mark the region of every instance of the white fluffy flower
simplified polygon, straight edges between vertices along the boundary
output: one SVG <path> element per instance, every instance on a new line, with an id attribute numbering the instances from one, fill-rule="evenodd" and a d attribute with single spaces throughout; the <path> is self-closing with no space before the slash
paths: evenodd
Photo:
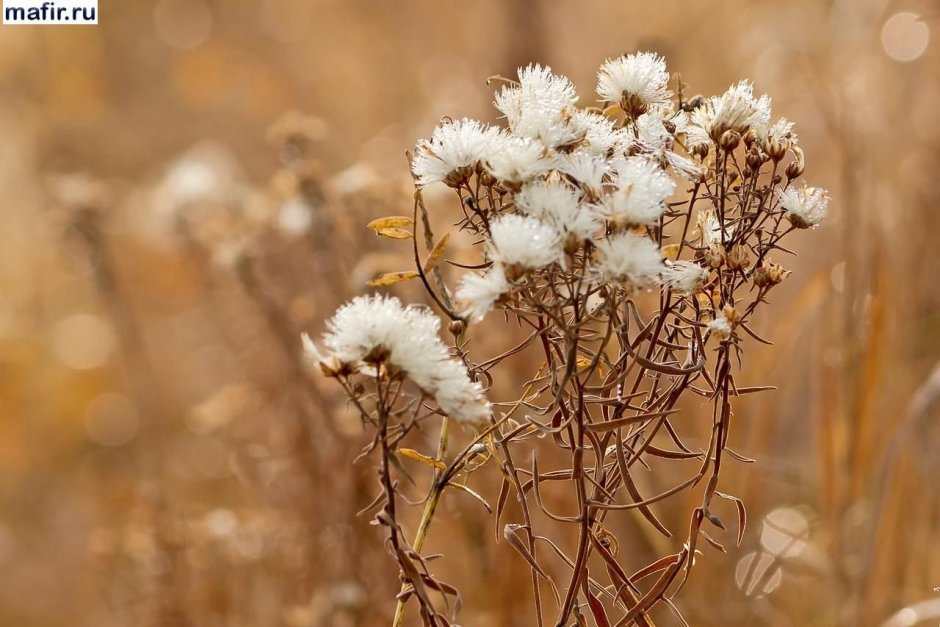
<path id="1" fill-rule="evenodd" d="M 556 262 L 563 262 L 562 242 L 558 232 L 552 227 L 533 217 L 513 214 L 497 217 L 490 225 L 489 255 L 492 259 L 505 265 L 523 269 L 538 269 Z"/>
<path id="2" fill-rule="evenodd" d="M 585 110 L 577 110 L 571 117 L 568 125 L 576 130 L 576 135 L 584 138 L 578 149 L 598 156 L 605 157 L 616 147 L 629 132 L 625 129 L 616 129 L 613 120 L 601 114 Z"/>
<path id="3" fill-rule="evenodd" d="M 554 167 L 556 159 L 555 155 L 551 153 L 537 140 L 500 135 L 489 146 L 486 159 L 486 167 L 490 174 L 498 180 L 511 185 L 519 185 L 528 180 L 544 174 Z"/>
<path id="4" fill-rule="evenodd" d="M 475 320 L 480 320 L 490 311 L 501 296 L 509 291 L 511 287 L 506 277 L 503 267 L 495 262 L 492 267 L 483 275 L 472 273 L 463 276 L 456 293 L 456 297 L 464 307 L 462 313 L 469 316 Z"/>
<path id="5" fill-rule="evenodd" d="M 742 134 L 752 129 L 760 139 L 766 136 L 771 114 L 771 99 L 765 95 L 755 98 L 753 94 L 753 86 L 748 80 L 743 80 L 728 89 L 724 94 L 707 99 L 705 103 L 692 112 L 687 137 L 689 147 L 706 143 L 710 140 L 717 142 L 725 131 L 734 130 Z"/>
<path id="6" fill-rule="evenodd" d="M 706 328 L 720 340 L 726 340 L 731 336 L 732 330 L 732 324 L 724 314 L 718 314 L 718 316 L 707 324 Z"/>
<path id="7" fill-rule="evenodd" d="M 575 246 L 590 238 L 599 228 L 600 224 L 593 212 L 581 205 L 581 193 L 562 180 L 550 180 L 527 183 L 514 197 L 515 206 L 521 211 L 542 221 L 551 226 L 564 237 L 566 246 L 571 245 Z"/>
<path id="8" fill-rule="evenodd" d="M 519 85 L 503 88 L 496 96 L 495 106 L 505 115 L 509 128 L 514 135 L 537 139 L 547 146 L 553 148 L 573 143 L 581 139 L 584 131 L 568 123 L 578 98 L 576 91 L 572 83 L 566 77 L 554 75 L 549 67 L 543 67 L 538 64 L 519 69 Z"/>
<path id="9" fill-rule="evenodd" d="M 488 128 L 474 120 L 464 119 L 456 121 L 447 122 L 437 127 L 429 140 L 423 140 L 417 144 L 412 166 L 412 171 L 418 185 L 425 185 L 437 182 L 444 182 L 452 187 L 466 180 L 470 173 L 470 169 L 487 154 L 488 148 L 499 132 L 495 129 Z"/>
<path id="10" fill-rule="evenodd" d="M 767 131 L 767 139 L 774 139 L 778 141 L 787 140 L 795 146 L 798 142 L 798 136 L 794 130 L 795 124 L 786 118 L 779 118 Z"/>
<path id="11" fill-rule="evenodd" d="M 668 88 L 669 77 L 664 58 L 651 52 L 642 52 L 606 60 L 598 72 L 598 82 L 596 90 L 599 96 L 607 102 L 621 103 L 621 107 L 629 113 L 641 113 L 656 105 L 668 106 L 671 94 Z"/>
<path id="12" fill-rule="evenodd" d="M 818 226 L 826 216 L 828 212 L 829 195 L 825 189 L 804 186 L 802 189 L 790 188 L 778 193 L 779 203 L 786 211 L 790 222 L 798 228 L 806 228 Z"/>
<path id="13" fill-rule="evenodd" d="M 682 295 L 689 295 L 693 294 L 702 288 L 709 275 L 709 271 L 698 264 L 690 261 L 677 261 L 672 263 L 668 262 L 661 275 L 663 284 L 675 292 Z"/>
<path id="14" fill-rule="evenodd" d="M 648 238 L 628 232 L 610 236 L 596 244 L 601 257 L 595 268 L 601 279 L 608 282 L 620 283 L 634 288 L 643 288 L 656 283 L 663 269 L 663 263 L 661 253 L 655 242 Z"/>
<path id="15" fill-rule="evenodd" d="M 303 333 L 301 337 L 302 341 L 303 354 L 306 359 L 315 364 L 319 364 L 326 360 L 326 356 L 321 352 L 312 339 L 307 333 Z"/>
<path id="16" fill-rule="evenodd" d="M 631 137 L 631 145 L 637 152 L 648 156 L 652 159 L 667 164 L 680 174 L 688 179 L 696 179 L 702 174 L 702 168 L 689 158 L 678 154 L 672 150 L 675 143 L 673 134 L 668 131 L 665 125 L 666 119 L 658 112 L 648 112 L 638 117 L 635 124 L 636 132 L 636 138 Z M 687 114 L 680 112 L 670 117 L 668 121 L 675 129 L 675 133 L 684 133 L 688 124 Z"/>
<path id="17" fill-rule="evenodd" d="M 603 200 L 601 211 L 608 219 L 618 224 L 635 225 L 651 225 L 656 223 L 663 214 L 666 200 L 675 190 L 676 184 L 662 169 L 659 165 L 644 157 L 631 157 L 620 161 L 615 165 L 617 172 L 616 182 L 617 190 Z"/>
<path id="18" fill-rule="evenodd" d="M 610 166 L 607 159 L 582 150 L 578 150 L 569 154 L 560 157 L 556 166 L 559 171 L 575 179 L 584 189 L 588 190 L 596 197 L 602 195 L 605 176 L 610 172 Z"/>
<path id="19" fill-rule="evenodd" d="M 447 348 L 439 338 L 440 319 L 426 309 L 413 306 L 403 307 L 398 298 L 375 295 L 357 297 L 339 308 L 327 325 L 328 329 L 323 343 L 337 361 L 353 369 L 367 369 L 367 363 L 382 361 L 389 368 L 404 373 L 427 394 L 435 399 L 442 412 L 461 422 L 481 422 L 489 416 L 490 410 L 480 385 L 470 380 L 463 364 L 451 356 Z M 310 358 L 322 362 L 324 358 L 308 338 L 304 341 L 305 351 Z"/>
<path id="20" fill-rule="evenodd" d="M 722 238 L 722 233 L 721 224 L 715 211 L 711 208 L 700 211 L 697 215 L 697 225 L 703 244 L 707 247 L 716 246 L 721 244 L 725 241 L 729 241 L 733 238 L 734 232 L 734 226 L 725 227 L 724 238 Z"/>

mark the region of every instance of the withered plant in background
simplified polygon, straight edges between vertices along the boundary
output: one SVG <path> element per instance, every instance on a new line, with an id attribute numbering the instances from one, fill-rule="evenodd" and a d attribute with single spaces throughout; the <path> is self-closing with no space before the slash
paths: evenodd
<path id="1" fill-rule="evenodd" d="M 734 421 L 732 398 L 769 388 L 742 386 L 736 376 L 745 335 L 765 342 L 751 324 L 754 311 L 789 273 L 778 263 L 785 235 L 817 225 L 827 213 L 827 192 L 797 184 L 805 166 L 792 123 L 784 119 L 771 123 L 770 98 L 756 95 L 745 80 L 718 97 L 687 96 L 680 78 L 671 79 L 661 56 L 641 52 L 604 62 L 597 77 L 601 106 L 579 107 L 574 85 L 544 66 L 528 66 L 495 95 L 508 128 L 488 127 L 472 120 L 446 120 L 413 153 L 412 169 L 417 187 L 413 217 L 389 217 L 371 223 L 378 234 L 412 240 L 416 269 L 387 275 L 377 285 L 416 278 L 446 318 L 454 341 L 449 351 L 439 338 L 440 320 L 428 309 L 383 296 L 359 297 L 336 312 L 320 347 L 305 337 L 307 353 L 327 376 L 337 379 L 374 437 L 364 453 L 378 455 L 381 492 L 368 509 L 387 533 L 387 545 L 404 582 L 393 624 L 400 625 L 412 599 L 425 625 L 449 625 L 460 598 L 455 587 L 436 578 L 422 548 L 442 492 L 453 487 L 483 499 L 467 486 L 468 476 L 487 462 L 497 465 L 504 476 L 493 513 L 499 526 L 517 500 L 519 518 L 502 526 L 502 535 L 531 568 L 534 624 L 652 624 L 648 612 L 660 602 L 672 608 L 704 544 L 723 549 L 712 533 L 727 529 L 714 510 L 720 497 L 736 505 L 738 542 L 746 523 L 743 503 L 718 489 L 721 472 L 729 460 L 748 461 L 727 446 Z M 455 289 L 447 285 L 442 269 L 449 233 L 435 243 L 421 193 L 424 186 L 442 183 L 454 190 L 457 227 L 474 238 L 481 260 L 466 270 Z M 637 511 L 650 527 L 667 538 L 679 534 L 674 551 L 643 565 L 620 553 L 610 520 Z M 502 354 L 479 356 L 469 350 L 475 323 L 492 310 L 525 331 L 524 340 Z M 402 505 L 415 499 L 405 488 L 403 458 L 423 461 L 433 468 L 432 484 L 417 531 L 405 531 L 399 515 Z M 523 353 L 538 354 L 541 364 L 513 398 L 484 400 L 499 368 Z M 659 503 L 692 489 L 702 494 L 684 529 L 669 529 L 655 514 Z M 682 435 L 698 412 L 680 407 L 681 398 L 700 396 L 710 408 L 710 426 L 701 442 Z M 410 430 L 439 428 L 439 448 L 425 453 L 399 446 Z M 668 477 L 683 475 L 668 487 L 645 494 L 636 475 L 647 472 Z M 460 449 L 451 446 L 453 421 L 476 433 Z M 547 537 L 541 529 L 550 519 L 571 531 Z M 559 451 L 568 462 L 553 468 Z"/>

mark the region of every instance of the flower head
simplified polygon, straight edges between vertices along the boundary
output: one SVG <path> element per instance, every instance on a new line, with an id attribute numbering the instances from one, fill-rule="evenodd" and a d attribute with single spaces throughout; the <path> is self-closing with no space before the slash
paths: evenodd
<path id="1" fill-rule="evenodd" d="M 668 262 L 661 274 L 663 284 L 676 293 L 682 295 L 689 295 L 693 294 L 702 288 L 709 275 L 709 271 L 698 264 L 690 261 Z"/>
<path id="2" fill-rule="evenodd" d="M 606 101 L 619 103 L 622 109 L 634 118 L 655 106 L 668 106 L 671 94 L 668 88 L 669 77 L 664 58 L 654 53 L 642 52 L 623 56 L 605 61 L 598 73 L 597 94 Z"/>
<path id="3" fill-rule="evenodd" d="M 721 223 L 717 215 L 713 209 L 708 209 L 700 210 L 697 215 L 697 225 L 703 245 L 707 247 L 717 246 L 732 239 L 734 234 L 734 226 L 725 227 L 723 234 Z"/>
<path id="4" fill-rule="evenodd" d="M 536 140 L 503 135 L 499 135 L 490 145 L 487 152 L 486 165 L 488 172 L 495 178 L 511 187 L 520 185 L 526 181 L 546 173 L 555 166 L 556 156 L 548 151 L 543 144 Z"/>
<path id="5" fill-rule="evenodd" d="M 558 170 L 574 179 L 581 187 L 589 192 L 595 197 L 600 196 L 603 191 L 605 177 L 611 169 L 608 160 L 584 150 L 577 150 L 560 158 L 557 166 Z"/>
<path id="6" fill-rule="evenodd" d="M 456 292 L 456 297 L 464 307 L 462 313 L 471 317 L 476 320 L 481 320 L 493 307 L 500 298 L 512 288 L 507 280 L 503 266 L 495 262 L 492 267 L 483 275 L 472 273 L 464 275 Z"/>
<path id="7" fill-rule="evenodd" d="M 675 143 L 673 133 L 684 133 L 688 125 L 687 115 L 682 111 L 670 117 L 668 124 L 675 131 L 671 132 L 666 128 L 667 120 L 658 112 L 647 112 L 637 118 L 635 125 L 637 135 L 635 139 L 631 136 L 630 146 L 636 152 L 647 156 L 651 159 L 669 166 L 676 172 L 689 179 L 695 179 L 702 174 L 702 168 L 690 159 L 673 151 L 673 147 Z"/>
<path id="8" fill-rule="evenodd" d="M 491 239 L 489 245 L 491 258 L 515 270 L 535 270 L 554 263 L 563 261 L 563 252 L 561 238 L 555 229 L 536 218 L 514 214 L 499 216 L 490 225 Z"/>
<path id="9" fill-rule="evenodd" d="M 430 140 L 423 140 L 417 145 L 412 165 L 412 169 L 417 185 L 424 185 L 440 181 L 454 188 L 467 180 L 472 172 L 473 167 L 487 154 L 488 147 L 496 136 L 497 130 L 486 127 L 475 120 L 464 119 L 444 123 L 436 128 Z"/>
<path id="10" fill-rule="evenodd" d="M 505 115 L 510 131 L 516 136 L 537 139 L 551 149 L 578 141 L 584 135 L 580 128 L 568 124 L 578 98 L 575 88 L 567 78 L 553 74 L 550 68 L 535 64 L 519 70 L 519 86 L 504 87 L 496 96 L 495 106 Z"/>
<path id="11" fill-rule="evenodd" d="M 332 358 L 352 371 L 364 369 L 372 365 L 383 364 L 390 371 L 405 375 L 436 401 L 442 412 L 461 422 L 480 422 L 489 416 L 489 406 L 479 384 L 471 381 L 462 363 L 450 356 L 448 350 L 439 338 L 440 320 L 427 309 L 414 306 L 403 307 L 397 298 L 374 295 L 357 297 L 339 308 L 327 325 L 328 331 L 323 341 Z M 326 359 L 310 341 L 304 341 L 305 351 L 309 358 L 322 362 Z"/>
<path id="12" fill-rule="evenodd" d="M 704 104 L 692 112 L 688 132 L 689 147 L 706 143 L 710 140 L 717 143 L 724 131 L 733 130 L 742 135 L 752 129 L 756 135 L 761 138 L 766 136 L 771 114 L 771 99 L 765 95 L 755 98 L 753 94 L 753 86 L 748 80 L 743 80 L 728 89 L 724 94 L 707 99 Z"/>
<path id="13" fill-rule="evenodd" d="M 827 215 L 830 197 L 825 189 L 804 186 L 802 189 L 790 188 L 778 193 L 779 203 L 787 213 L 788 218 L 793 225 L 798 228 L 808 228 L 818 226 Z"/>
<path id="14" fill-rule="evenodd" d="M 605 157 L 618 145 L 629 132 L 625 129 L 616 129 L 613 120 L 601 114 L 585 110 L 577 110 L 571 117 L 569 125 L 577 130 L 576 135 L 584 138 L 578 148 L 596 156 Z"/>
<path id="15" fill-rule="evenodd" d="M 600 259 L 595 268 L 601 279 L 611 283 L 618 283 L 633 288 L 644 288 L 656 283 L 664 268 L 660 249 L 651 239 L 627 232 L 611 236 L 597 243 Z"/>
<path id="16" fill-rule="evenodd" d="M 618 162 L 616 181 L 617 190 L 604 200 L 601 210 L 608 219 L 618 224 L 631 225 L 651 225 L 657 222 L 665 210 L 665 201 L 675 190 L 676 184 L 662 169 L 659 165 L 643 157 L 631 157 Z"/>
<path id="17" fill-rule="evenodd" d="M 725 340 L 731 337 L 733 327 L 731 321 L 722 313 L 720 313 L 706 325 L 707 330 L 714 334 L 719 340 Z"/>
<path id="18" fill-rule="evenodd" d="M 528 215 L 538 218 L 552 227 L 565 238 L 565 247 L 574 247 L 589 239 L 598 229 L 600 224 L 594 213 L 581 205 L 581 193 L 560 179 L 552 179 L 545 181 L 537 181 L 526 184 L 514 197 L 516 207 Z"/>

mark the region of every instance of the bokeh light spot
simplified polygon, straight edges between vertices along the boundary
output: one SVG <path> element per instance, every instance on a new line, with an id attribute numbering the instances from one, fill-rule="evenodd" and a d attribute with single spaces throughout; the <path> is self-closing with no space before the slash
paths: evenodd
<path id="1" fill-rule="evenodd" d="M 207 528 L 211 534 L 217 537 L 222 537 L 230 535 L 238 527 L 238 517 L 231 511 L 224 508 L 217 508 L 205 516 L 205 523 Z"/>
<path id="2" fill-rule="evenodd" d="M 86 408 L 85 417 L 85 429 L 90 439 L 99 444 L 114 447 L 123 445 L 132 440 L 137 433 L 139 426 L 139 417 L 136 407 L 130 399 L 118 393 L 105 393 L 93 399 Z"/>
<path id="3" fill-rule="evenodd" d="M 114 335 L 109 325 L 98 316 L 87 314 L 75 314 L 62 319 L 54 326 L 52 341 L 54 354 L 62 364 L 70 368 L 78 370 L 85 370 L 100 367 L 107 361 L 114 344 Z"/>
<path id="4" fill-rule="evenodd" d="M 900 12 L 891 16 L 883 25 L 881 36 L 882 45 L 885 52 L 891 59 L 901 62 L 910 62 L 920 57 L 926 50 L 929 40 L 929 27 L 918 14 L 907 12 Z"/>
<path id="5" fill-rule="evenodd" d="M 204 43 L 211 33 L 213 22 L 212 12 L 208 4 L 202 0 L 163 0 L 155 7 L 153 17 L 155 30 L 159 38 L 165 43 L 175 48 L 184 49 L 193 49 Z"/>
<path id="6" fill-rule="evenodd" d="M 753 552 L 746 555 L 738 561 L 735 570 L 735 579 L 739 588 L 748 596 L 761 596 L 771 593 L 778 588 L 782 580 L 782 571 L 771 555 L 761 552 Z"/>
<path id="7" fill-rule="evenodd" d="M 770 555 L 787 558 L 796 556 L 805 551 L 807 547 L 806 537 L 809 527 L 809 523 L 805 515 L 795 508 L 782 507 L 772 511 L 764 518 L 761 530 L 760 539 L 761 545 Z"/>

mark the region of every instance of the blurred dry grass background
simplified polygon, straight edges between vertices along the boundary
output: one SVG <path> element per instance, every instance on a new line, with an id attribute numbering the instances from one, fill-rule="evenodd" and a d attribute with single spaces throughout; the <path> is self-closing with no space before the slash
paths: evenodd
<path id="1" fill-rule="evenodd" d="M 774 97 L 774 113 L 796 120 L 811 183 L 831 189 L 832 217 L 813 237 L 801 238 L 793 272 L 757 325 L 776 347 L 750 346 L 745 385 L 777 384 L 781 390 L 739 402 L 732 447 L 758 462 L 727 469 L 722 490 L 744 498 L 751 519 L 743 544 L 723 555 L 708 550 L 678 603 L 692 625 L 911 625 L 940 616 L 940 425 L 935 400 L 940 392 L 940 276 L 938 199 L 940 71 L 940 35 L 940 7 L 928 0 L 545 2 L 186 0 L 124 3 L 102 0 L 98 27 L 1 27 L 0 41 L 0 182 L 3 190 L 0 238 L 0 625 L 253 625 L 387 625 L 397 584 L 378 533 L 355 515 L 375 494 L 369 464 L 351 465 L 365 439 L 334 390 L 306 374 L 297 352 L 300 331 L 317 332 L 334 308 L 378 272 L 408 268 L 406 247 L 382 244 L 362 228 L 369 219 L 410 210 L 406 151 L 445 115 L 495 119 L 485 78 L 537 60 L 570 77 L 590 102 L 596 68 L 604 58 L 637 49 L 661 51 L 694 92 L 716 93 L 743 76 Z M 524 565 L 504 544 L 494 544 L 492 523 L 478 503 L 449 494 L 427 549 L 447 553 L 444 578 L 465 592 L 465 625 L 526 625 L 528 587 Z M 624 516 L 621 551 L 665 552 Z M 674 504 L 662 517 L 681 529 L 687 511 Z M 498 472 L 474 488 L 495 500 Z M 503 344 L 482 326 L 480 344 Z M 418 291 L 404 285 L 397 293 L 418 299 Z"/>

